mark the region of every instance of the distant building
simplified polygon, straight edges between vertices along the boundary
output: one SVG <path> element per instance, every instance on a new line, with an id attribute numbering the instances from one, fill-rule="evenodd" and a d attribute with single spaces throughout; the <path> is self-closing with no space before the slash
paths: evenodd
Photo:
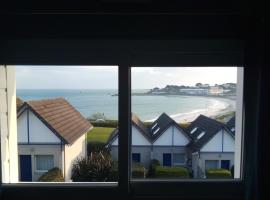
<path id="1" fill-rule="evenodd" d="M 19 108 L 17 116 L 18 141 L 19 169 L 20 181 L 37 181 L 40 176 L 52 168 L 57 167 L 62 170 L 65 181 L 70 181 L 73 161 L 78 157 L 84 157 L 88 154 L 86 150 L 87 146 L 86 133 L 93 127 L 80 113 L 63 98 L 46 100 L 32 101 L 25 102 Z"/>
<path id="2" fill-rule="evenodd" d="M 208 89 L 198 88 L 186 88 L 184 89 L 180 89 L 179 92 L 183 94 L 196 95 L 207 95 L 208 93 Z"/>
<path id="3" fill-rule="evenodd" d="M 210 86 L 209 93 L 211 95 L 223 95 L 223 88 L 218 86 L 212 86 L 211 88 Z"/>

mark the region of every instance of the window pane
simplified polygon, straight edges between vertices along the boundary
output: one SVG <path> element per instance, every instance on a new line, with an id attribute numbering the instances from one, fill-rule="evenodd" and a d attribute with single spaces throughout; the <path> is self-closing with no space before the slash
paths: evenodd
<path id="1" fill-rule="evenodd" d="M 37 155 L 35 156 L 36 160 L 36 170 L 45 171 L 47 171 L 53 168 L 54 166 L 53 155 Z"/>
<path id="2" fill-rule="evenodd" d="M 243 68 L 239 67 L 132 67 L 132 89 L 131 93 L 132 103 L 132 140 L 131 144 L 132 162 L 139 161 L 133 157 L 135 152 L 140 152 L 141 157 L 140 162 L 140 168 L 132 168 L 132 175 L 141 172 L 145 172 L 145 176 L 142 174 L 132 178 L 186 178 L 224 178 L 225 175 L 229 178 L 240 178 L 241 164 L 241 144 L 242 130 L 241 132 L 242 110 Z M 238 124 L 236 127 L 236 120 Z"/>
<path id="3" fill-rule="evenodd" d="M 9 85 L 5 76 L 6 87 L 13 83 L 15 90 L 7 89 L 7 91 L 11 93 L 4 96 L 10 95 L 9 104 L 4 104 L 6 110 L 8 105 L 15 106 L 10 109 L 16 111 L 14 119 L 17 119 L 12 127 L 17 127 L 17 130 L 13 130 L 15 137 L 9 141 L 1 139 L 2 145 L 8 148 L 10 142 L 17 146 L 9 149 L 10 153 L 2 157 L 3 168 L 3 182 L 36 181 L 95 182 L 114 182 L 118 181 L 118 168 L 117 155 L 118 149 L 117 142 L 118 110 L 118 66 L 7 66 L 4 70 L 9 74 L 13 74 L 14 77 L 9 79 Z M 9 156 L 16 156 L 16 162 L 11 163 L 9 168 Z M 4 127 L 3 119 L 1 114 L 0 128 Z M 13 180 L 9 179 L 10 174 L 14 174 Z M 14 68 L 14 72 L 8 72 L 10 68 Z M 10 168 L 13 172 L 9 173 Z M 57 174 L 57 177 L 52 176 Z"/>

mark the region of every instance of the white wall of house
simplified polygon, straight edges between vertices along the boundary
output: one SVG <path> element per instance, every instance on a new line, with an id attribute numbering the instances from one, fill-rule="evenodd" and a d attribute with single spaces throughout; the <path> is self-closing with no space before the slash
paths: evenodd
<path id="1" fill-rule="evenodd" d="M 78 158 L 81 157 L 86 157 L 87 153 L 87 145 L 86 134 L 83 134 L 81 137 L 76 140 L 73 144 L 69 145 L 65 145 L 64 151 L 65 159 L 64 161 L 65 165 L 65 181 L 71 181 L 71 175 L 73 162 Z"/>
<path id="2" fill-rule="evenodd" d="M 40 176 L 46 172 L 41 172 L 37 170 L 36 169 L 35 155 L 53 155 L 54 159 L 54 167 L 57 167 L 63 170 L 62 158 L 61 153 L 61 145 L 18 145 L 19 156 L 22 155 L 31 155 L 32 176 L 32 181 L 37 181 Z M 20 166 L 19 165 L 19 169 L 18 172 L 20 170 Z"/>
<path id="3" fill-rule="evenodd" d="M 28 139 L 30 143 L 60 143 L 61 141 L 45 124 L 30 111 L 29 112 L 29 134 L 28 133 L 28 129 L 27 114 L 28 110 L 25 110 L 17 120 L 18 122 L 18 142 L 21 143 L 28 143 Z M 28 134 L 29 136 L 29 138 L 28 138 Z"/>
<path id="4" fill-rule="evenodd" d="M 151 146 L 151 144 L 143 135 L 136 127 L 132 125 L 132 145 L 135 146 L 141 145 L 146 146 Z M 118 146 L 118 137 L 112 142 L 112 146 Z"/>
<path id="5" fill-rule="evenodd" d="M 185 146 L 189 143 L 189 139 L 177 128 L 175 126 L 171 126 L 153 143 L 153 146 L 157 145 L 158 146 L 175 146 L 173 145 L 181 146 Z"/>
<path id="6" fill-rule="evenodd" d="M 17 127 L 16 96 L 16 87 L 15 70 L 15 66 L 6 66 L 0 65 L 0 123 L 1 145 L 1 170 L 0 172 L 2 176 L 2 183 L 14 183 L 18 182 L 18 160 L 17 137 Z"/>
<path id="7" fill-rule="evenodd" d="M 220 130 L 211 140 L 202 147 L 200 151 L 203 152 L 234 152 L 234 145 L 235 147 L 234 139 L 226 131 L 222 130 Z"/>

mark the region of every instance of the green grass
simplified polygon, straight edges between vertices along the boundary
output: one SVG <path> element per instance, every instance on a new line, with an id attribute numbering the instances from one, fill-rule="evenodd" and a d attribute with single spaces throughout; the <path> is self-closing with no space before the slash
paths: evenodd
<path id="1" fill-rule="evenodd" d="M 106 143 L 110 135 L 114 129 L 115 128 L 101 127 L 94 127 L 93 129 L 88 132 L 87 137 L 87 141 L 90 142 L 95 142 Z"/>

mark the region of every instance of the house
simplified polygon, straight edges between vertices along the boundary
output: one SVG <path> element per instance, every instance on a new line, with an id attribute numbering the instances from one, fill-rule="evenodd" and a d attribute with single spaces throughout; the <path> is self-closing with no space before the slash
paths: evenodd
<path id="1" fill-rule="evenodd" d="M 235 116 L 233 116 L 226 124 L 230 131 L 234 134 L 235 134 Z"/>
<path id="2" fill-rule="evenodd" d="M 186 131 L 192 138 L 192 142 L 188 145 L 192 153 L 192 166 L 193 174 L 195 178 L 202 178 L 205 174 L 205 170 L 212 168 L 224 168 L 230 170 L 234 163 L 234 150 L 235 146 L 234 135 L 226 125 L 215 120 L 202 115 L 201 115 L 193 121 L 189 127 L 187 127 Z"/>
<path id="3" fill-rule="evenodd" d="M 187 134 L 184 131 L 175 121 L 170 118 L 167 114 L 163 113 L 157 120 L 153 122 L 149 128 L 134 114 L 132 114 L 132 160 L 137 162 L 141 162 L 147 169 L 151 160 L 155 159 L 159 160 L 162 165 L 167 166 L 177 165 L 178 166 L 184 166 L 188 165 L 189 160 L 187 145 L 191 142 L 191 137 Z M 114 159 L 118 159 L 118 136 L 119 132 L 116 128 L 111 135 L 108 141 L 108 146 Z"/>
<path id="4" fill-rule="evenodd" d="M 25 102 L 20 107 L 17 114 L 18 144 L 19 164 L 19 173 L 20 181 L 37 181 L 39 177 L 53 167 L 57 167 L 62 170 L 65 181 L 70 181 L 71 177 L 72 163 L 77 157 L 86 157 L 86 141 L 86 133 L 93 127 L 78 111 L 63 98 L 57 98 L 55 99 L 42 100 Z"/>
<path id="5" fill-rule="evenodd" d="M 216 86 L 211 86 L 209 90 L 209 94 L 212 95 L 222 95 L 223 93 L 224 92 L 222 87 Z"/>
<path id="6" fill-rule="evenodd" d="M 196 95 L 208 95 L 208 89 L 202 88 L 182 88 L 184 89 L 180 89 L 179 92 L 183 94 Z"/>

